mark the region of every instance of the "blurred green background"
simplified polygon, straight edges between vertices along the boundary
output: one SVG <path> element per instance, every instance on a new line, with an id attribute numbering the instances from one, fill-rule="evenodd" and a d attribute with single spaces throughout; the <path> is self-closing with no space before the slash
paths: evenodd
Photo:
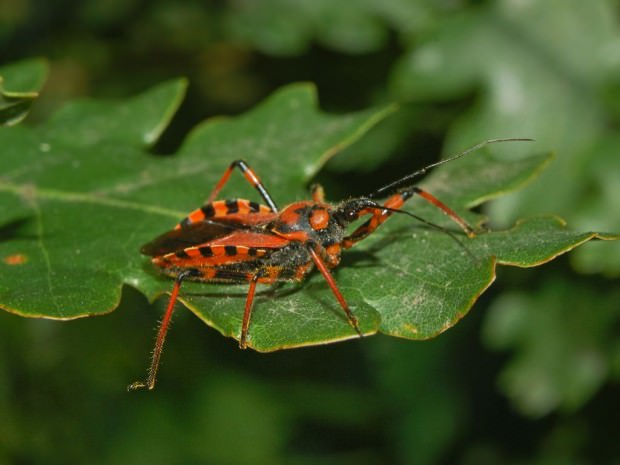
<path id="1" fill-rule="evenodd" d="M 144 373 L 161 302 L 151 307 L 138 292 L 126 287 L 120 309 L 108 316 L 65 323 L 24 319 L 0 311 L 0 464 L 135 463 L 178 464 L 620 464 L 617 429 L 620 422 L 620 244 L 592 243 L 537 270 L 501 269 L 498 282 L 459 325 L 432 341 L 412 342 L 379 336 L 359 341 L 264 355 L 241 350 L 186 312 L 177 314 L 155 392 L 126 393 L 124 387 Z M 522 191 L 494 202 L 486 209 L 495 227 L 509 226 L 520 216 L 551 213 L 564 217 L 573 229 L 620 231 L 620 11 L 616 1 L 546 0 L 461 1 L 457 0 L 236 0 L 225 1 L 119 0 L 0 0 L 0 65 L 32 56 L 45 56 L 52 66 L 48 81 L 26 124 L 36 124 L 68 100 L 85 96 L 126 97 L 170 77 L 187 76 L 191 82 L 188 97 L 154 152 L 171 155 L 191 128 L 206 117 L 244 112 L 281 85 L 302 80 L 316 83 L 323 109 L 333 112 L 351 111 L 390 101 L 402 101 L 403 109 L 329 164 L 320 177 L 332 199 L 360 193 L 433 160 L 491 137 L 534 137 L 538 151 L 553 150 L 557 158 L 540 178 Z"/>

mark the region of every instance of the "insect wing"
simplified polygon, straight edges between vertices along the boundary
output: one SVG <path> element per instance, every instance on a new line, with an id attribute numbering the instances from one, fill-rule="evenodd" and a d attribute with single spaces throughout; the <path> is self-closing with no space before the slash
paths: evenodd
<path id="1" fill-rule="evenodd" d="M 272 254 L 291 245 L 291 241 L 267 231 L 235 231 L 229 235 L 161 257 L 155 258 L 155 263 L 159 264 L 160 259 L 163 266 L 174 266 L 180 268 L 194 268 L 201 274 L 197 280 L 216 282 L 230 282 L 235 283 L 246 282 L 258 273 L 263 273 L 274 280 L 279 276 L 282 264 L 271 260 Z"/>
<path id="2" fill-rule="evenodd" d="M 274 252 L 290 245 L 290 241 L 284 238 L 267 231 L 235 231 L 227 235 L 215 239 L 161 255 L 155 256 L 153 262 L 162 268 L 191 269 L 196 270 L 193 278 L 205 281 L 236 282 L 248 281 L 248 276 L 253 275 L 262 268 L 269 265 L 274 265 L 269 260 L 270 255 Z"/>
<path id="3" fill-rule="evenodd" d="M 191 224 L 179 229 L 175 229 L 162 234 L 152 241 L 142 246 L 140 250 L 142 254 L 154 257 L 177 251 L 193 246 L 214 240 L 221 237 L 228 235 L 242 228 L 241 224 L 234 222 L 230 222 L 223 219 L 210 219 Z"/>

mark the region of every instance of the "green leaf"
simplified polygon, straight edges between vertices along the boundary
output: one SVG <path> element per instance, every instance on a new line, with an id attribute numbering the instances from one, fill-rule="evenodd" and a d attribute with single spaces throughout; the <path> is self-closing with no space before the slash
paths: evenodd
<path id="1" fill-rule="evenodd" d="M 280 90 L 252 111 L 234 119 L 214 118 L 194 129 L 175 157 L 150 156 L 146 151 L 165 128 L 181 100 L 187 83 L 180 80 L 165 83 L 129 100 L 117 102 L 83 101 L 67 106 L 43 125 L 32 129 L 20 127 L 0 129 L 0 145 L 6 166 L 0 178 L 0 198 L 9 208 L 0 215 L 0 306 L 23 316 L 67 319 L 109 312 L 118 305 L 122 284 L 129 284 L 153 299 L 171 289 L 171 280 L 159 275 L 138 251 L 140 246 L 173 226 L 183 216 L 200 205 L 232 160 L 243 157 L 254 167 L 279 205 L 308 197 L 305 186 L 329 158 L 364 134 L 369 128 L 394 111 L 393 105 L 345 115 L 328 115 L 318 111 L 314 88 L 297 84 Z M 456 323 L 493 280 L 496 261 L 532 267 L 598 235 L 591 233 L 572 233 L 561 228 L 555 220 L 531 220 L 505 232 L 481 232 L 474 240 L 459 236 L 458 242 L 444 233 L 413 222 L 409 217 L 397 216 L 347 254 L 334 274 L 365 334 L 380 332 L 415 339 L 432 337 Z M 356 337 L 320 273 L 299 284 L 260 288 L 256 298 L 248 345 L 260 351 L 324 343 Z M 423 184 L 476 224 L 480 222 L 467 208 L 522 184 L 547 163 L 549 155 L 538 155 L 519 161 L 501 161 L 483 150 L 439 168 Z M 184 282 L 180 300 L 224 335 L 238 338 L 248 285 L 231 286 Z M 416 197 L 409 205 L 416 214 L 449 228 L 455 228 L 439 211 Z M 256 193 L 237 172 L 223 190 L 222 197 L 256 197 Z"/>
<path id="2" fill-rule="evenodd" d="M 47 63 L 41 59 L 30 59 L 9 65 L 0 67 L 0 125 L 15 125 L 24 119 L 28 113 L 33 102 L 38 97 L 38 93 L 44 83 L 47 73 Z"/>

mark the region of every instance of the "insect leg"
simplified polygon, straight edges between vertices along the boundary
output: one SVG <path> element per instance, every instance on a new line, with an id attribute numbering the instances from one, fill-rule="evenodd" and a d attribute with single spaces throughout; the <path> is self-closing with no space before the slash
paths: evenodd
<path id="1" fill-rule="evenodd" d="M 327 267 L 313 246 L 309 244 L 308 249 L 311 255 L 313 261 L 325 279 L 345 313 L 350 324 L 361 338 L 363 335 L 359 327 L 357 319 L 350 309 L 344 297 L 338 288 L 334 279 Z"/>
<path id="2" fill-rule="evenodd" d="M 252 277 L 246 300 L 241 332 L 239 343 L 239 347 L 244 350 L 247 346 L 247 336 L 249 328 L 253 303 L 257 282 L 261 274 L 258 273 Z"/>
<path id="3" fill-rule="evenodd" d="M 348 236 L 343 239 L 342 243 L 342 247 L 349 248 L 372 233 L 384 222 L 391 216 L 393 212 L 388 210 L 382 210 L 379 208 L 372 208 L 368 207 L 363 209 L 358 212 L 358 218 L 362 216 L 370 214 L 371 218 L 361 225 Z M 393 195 L 387 199 L 383 206 L 392 209 L 400 209 L 407 200 L 412 197 L 412 193 L 404 191 Z"/>
<path id="4" fill-rule="evenodd" d="M 412 192 L 418 195 L 430 203 L 434 206 L 440 209 L 462 228 L 464 231 L 470 238 L 475 236 L 475 234 L 471 227 L 459 216 L 455 212 L 442 202 L 430 193 L 415 186 L 414 185 L 411 189 Z"/>
<path id="5" fill-rule="evenodd" d="M 206 203 L 210 203 L 214 201 L 221 190 L 228 180 L 234 168 L 238 168 L 242 173 L 246 179 L 258 192 L 273 212 L 277 212 L 278 208 L 259 178 L 251 167 L 243 160 L 238 159 L 232 162 L 223 175 L 211 193 Z"/>
<path id="6" fill-rule="evenodd" d="M 358 217 L 369 214 L 373 216 L 348 236 L 343 239 L 342 244 L 343 248 L 349 248 L 373 232 L 394 213 L 392 210 L 397 210 L 401 208 L 403 204 L 415 194 L 419 195 L 434 206 L 440 209 L 461 227 L 469 237 L 474 237 L 475 235 L 471 227 L 465 221 L 446 205 L 430 193 L 414 186 L 414 187 L 404 190 L 393 195 L 387 199 L 383 206 L 391 210 L 383 210 L 380 208 L 364 208 L 358 213 Z"/>
<path id="7" fill-rule="evenodd" d="M 129 391 L 137 390 L 143 388 L 153 389 L 156 381 L 156 376 L 166 336 L 170 323 L 176 301 L 178 296 L 179 290 L 183 280 L 193 274 L 193 271 L 188 270 L 179 274 L 176 279 L 170 295 L 170 299 L 166 310 L 160 324 L 156 341 L 152 356 L 151 364 L 148 371 L 148 375 L 146 381 L 142 382 L 135 382 L 128 386 Z"/>

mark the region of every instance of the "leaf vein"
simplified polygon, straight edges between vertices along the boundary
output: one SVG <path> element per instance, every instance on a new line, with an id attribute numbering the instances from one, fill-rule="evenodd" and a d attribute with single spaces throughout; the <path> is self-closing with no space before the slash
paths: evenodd
<path id="1" fill-rule="evenodd" d="M 68 192 L 51 189 L 41 189 L 28 185 L 18 185 L 7 183 L 0 183 L 0 191 L 10 192 L 30 201 L 34 201 L 35 198 L 42 198 L 50 200 L 55 200 L 70 203 L 87 203 L 117 208 L 136 210 L 146 213 L 154 214 L 171 217 L 177 219 L 182 217 L 183 213 L 178 211 L 161 207 L 123 200 L 105 197 L 91 193 Z"/>

